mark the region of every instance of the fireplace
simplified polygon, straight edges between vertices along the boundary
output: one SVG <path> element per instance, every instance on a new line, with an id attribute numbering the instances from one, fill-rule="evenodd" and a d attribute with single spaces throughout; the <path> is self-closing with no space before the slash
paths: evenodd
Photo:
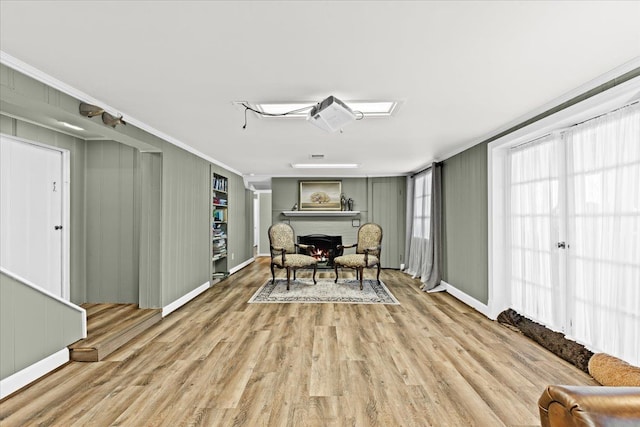
<path id="1" fill-rule="evenodd" d="M 307 254 L 316 258 L 322 263 L 325 262 L 327 267 L 333 267 L 333 260 L 334 258 L 343 254 L 343 249 L 337 250 L 337 246 L 342 244 L 342 236 L 334 236 L 319 234 L 311 234 L 313 235 L 298 236 L 297 240 L 299 244 L 314 245 L 316 250 L 308 250 Z"/>

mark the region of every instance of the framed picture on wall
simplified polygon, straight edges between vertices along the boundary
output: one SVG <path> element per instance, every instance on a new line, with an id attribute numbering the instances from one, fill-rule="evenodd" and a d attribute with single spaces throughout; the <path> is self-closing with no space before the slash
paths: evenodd
<path id="1" fill-rule="evenodd" d="M 340 198 L 342 193 L 341 185 L 341 181 L 299 181 L 299 206 L 300 210 L 341 210 Z"/>

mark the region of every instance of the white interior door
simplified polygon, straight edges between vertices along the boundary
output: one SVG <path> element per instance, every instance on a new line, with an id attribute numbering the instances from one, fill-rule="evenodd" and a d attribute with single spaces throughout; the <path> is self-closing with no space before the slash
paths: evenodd
<path id="1" fill-rule="evenodd" d="M 0 229 L 1 235 L 0 266 L 61 298 L 68 299 L 68 292 L 63 287 L 63 235 L 63 200 L 66 187 L 63 181 L 63 152 L 2 136 L 0 143 L 0 200 Z"/>

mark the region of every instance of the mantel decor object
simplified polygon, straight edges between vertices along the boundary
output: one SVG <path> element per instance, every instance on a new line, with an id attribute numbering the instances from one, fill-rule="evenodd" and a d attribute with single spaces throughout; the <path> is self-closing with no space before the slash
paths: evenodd
<path id="1" fill-rule="evenodd" d="M 341 202 L 342 188 L 341 181 L 299 181 L 299 209 L 302 211 L 318 210 L 325 211 L 341 211 Z"/>

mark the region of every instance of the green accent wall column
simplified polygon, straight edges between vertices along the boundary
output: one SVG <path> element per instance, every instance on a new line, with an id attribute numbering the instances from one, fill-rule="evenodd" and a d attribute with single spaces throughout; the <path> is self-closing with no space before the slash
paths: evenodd
<path id="1" fill-rule="evenodd" d="M 137 185 L 137 149 L 113 141 L 89 141 L 86 147 L 86 185 L 87 265 L 87 303 L 139 303 L 139 205 L 136 200 L 140 197 Z"/>
<path id="2" fill-rule="evenodd" d="M 161 289 L 159 285 L 163 282 L 161 277 L 162 263 L 161 253 L 162 219 L 162 154 L 156 153 L 140 153 L 140 201 L 140 243 L 139 286 L 139 307 L 144 308 L 154 308 L 161 307 Z"/>
<path id="3" fill-rule="evenodd" d="M 162 193 L 162 268 L 161 272 L 162 282 L 162 307 L 170 304 L 210 280 L 211 247 L 210 236 L 210 163 L 167 142 L 162 147 L 163 156 Z"/>
<path id="4" fill-rule="evenodd" d="M 272 223 L 272 193 L 258 193 L 260 210 L 259 221 L 259 243 L 258 254 L 269 255 L 270 251 L 268 235 L 268 229 Z"/>
<path id="5" fill-rule="evenodd" d="M 444 161 L 442 170 L 443 230 L 443 280 L 486 305 L 488 301 L 488 248 L 487 161 L 487 144 L 479 144 Z"/>
<path id="6" fill-rule="evenodd" d="M 404 261 L 406 209 L 406 198 L 405 194 L 406 184 L 406 177 L 386 177 L 369 179 L 370 186 L 369 193 L 371 222 L 379 224 L 383 230 L 383 236 L 381 256 L 381 267 L 386 268 L 393 268 L 398 269 Z"/>

